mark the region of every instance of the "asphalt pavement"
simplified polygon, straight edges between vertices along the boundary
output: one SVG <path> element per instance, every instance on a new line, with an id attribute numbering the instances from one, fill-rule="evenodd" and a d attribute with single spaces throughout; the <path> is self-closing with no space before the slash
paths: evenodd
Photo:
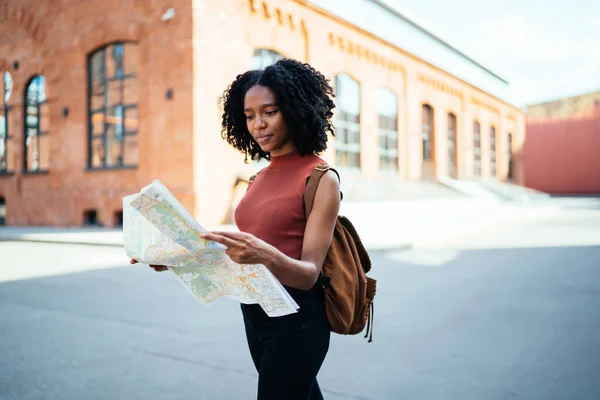
<path id="1" fill-rule="evenodd" d="M 546 217 L 504 224 L 405 251 L 373 253 L 373 275 L 379 283 L 375 306 L 374 342 L 369 344 L 360 336 L 332 336 L 330 352 L 318 378 L 326 399 L 600 399 L 600 260 L 600 211 L 578 210 Z M 25 242 L 0 242 L 0 400 L 66 399 L 255 399 L 256 375 L 245 342 L 238 303 L 225 301 L 209 307 L 198 304 L 169 273 L 156 273 L 144 266 L 128 266 L 122 248 Z"/>

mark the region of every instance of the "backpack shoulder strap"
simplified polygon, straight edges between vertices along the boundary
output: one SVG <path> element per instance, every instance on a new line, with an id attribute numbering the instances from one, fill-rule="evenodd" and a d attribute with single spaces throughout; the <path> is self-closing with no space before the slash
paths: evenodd
<path id="1" fill-rule="evenodd" d="M 249 185 L 253 183 L 254 181 L 260 174 L 264 169 L 264 168 L 254 174 L 248 179 L 248 183 Z"/>
<path id="2" fill-rule="evenodd" d="M 339 180 L 340 179 L 339 174 L 335 169 L 331 168 L 328 164 L 324 163 L 325 164 L 318 164 L 312 172 L 312 173 L 308 179 L 304 195 L 305 215 L 307 219 L 312 210 L 317 189 L 321 179 L 327 171 L 331 170 L 337 174 Z M 342 200 L 344 195 L 340 192 Z"/>

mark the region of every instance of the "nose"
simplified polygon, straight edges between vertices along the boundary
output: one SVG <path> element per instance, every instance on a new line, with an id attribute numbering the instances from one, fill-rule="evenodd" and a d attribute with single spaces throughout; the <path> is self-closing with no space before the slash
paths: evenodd
<path id="1" fill-rule="evenodd" d="M 261 116 L 257 116 L 255 119 L 255 128 L 259 130 L 265 129 L 267 125 L 266 122 L 266 120 Z"/>

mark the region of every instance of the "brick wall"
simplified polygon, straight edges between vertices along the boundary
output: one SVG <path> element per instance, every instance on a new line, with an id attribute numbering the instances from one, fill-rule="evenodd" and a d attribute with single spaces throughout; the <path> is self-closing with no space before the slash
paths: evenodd
<path id="1" fill-rule="evenodd" d="M 99 221 L 108 226 L 113 224 L 123 196 L 137 191 L 153 179 L 159 178 L 204 225 L 211 226 L 228 220 L 232 210 L 232 199 L 240 197 L 233 184 L 240 178 L 247 178 L 257 166 L 243 164 L 243 156 L 228 146 L 220 137 L 219 96 L 236 75 L 248 69 L 254 50 L 261 48 L 274 50 L 286 56 L 309 62 L 334 82 L 336 74 L 346 73 L 360 84 L 361 111 L 360 122 L 361 170 L 342 171 L 344 180 L 417 179 L 422 178 L 422 105 L 429 104 L 434 110 L 434 155 L 433 174 L 438 177 L 448 174 L 448 113 L 456 115 L 457 158 L 459 177 L 468 178 L 473 175 L 473 121 L 481 123 L 482 174 L 490 176 L 490 133 L 492 125 L 496 129 L 497 177 L 504 180 L 508 171 L 508 153 L 520 154 L 524 139 L 524 116 L 520 110 L 493 97 L 404 51 L 301 0 L 174 0 L 167 2 L 156 0 L 55 0 L 8 0 L 0 3 L 0 72 L 9 71 L 13 76 L 15 99 L 22 99 L 26 83 L 37 74 L 45 75 L 50 108 L 48 147 L 50 172 L 42 174 L 23 174 L 23 108 L 16 102 L 10 116 L 12 172 L 0 176 L 0 196 L 6 199 L 7 225 L 82 225 L 85 210 L 97 210 Z M 136 169 L 88 170 L 88 80 L 87 56 L 106 44 L 121 41 L 136 42 L 139 55 L 138 83 L 138 163 Z M 377 90 L 385 87 L 398 95 L 398 172 L 390 174 L 379 170 Z M 335 164 L 335 139 L 330 138 L 329 147 L 322 157 Z M 175 10 L 174 18 L 165 21 L 161 18 L 169 7 Z M 509 132 L 513 137 L 513 149 L 507 147 Z M 13 61 L 19 61 L 19 69 L 14 68 Z"/>
<path id="2" fill-rule="evenodd" d="M 596 104 L 584 112 L 579 112 L 578 116 L 569 118 L 547 117 L 530 118 L 527 123 L 527 134 L 524 150 L 524 167 L 525 173 L 524 184 L 529 187 L 551 193 L 578 194 L 600 194 L 600 104 Z"/>
<path id="3" fill-rule="evenodd" d="M 0 3 L 0 72 L 9 71 L 14 81 L 13 94 L 10 101 L 9 128 L 11 135 L 9 172 L 0 176 L 0 196 L 6 199 L 7 225 L 37 225 L 78 226 L 82 224 L 84 210 L 97 210 L 99 222 L 106 226 L 113 226 L 123 196 L 135 192 L 155 178 L 163 180 L 191 211 L 194 206 L 192 183 L 192 84 L 192 31 L 191 2 L 184 0 L 166 2 L 155 0 L 97 0 L 77 1 L 10 0 Z M 126 41 L 136 42 L 139 58 L 137 75 L 138 161 L 138 169 L 88 170 L 88 155 L 87 58 L 90 53 L 107 44 Z M 23 99 L 26 83 L 37 74 L 44 74 L 50 111 L 48 145 L 42 152 L 49 152 L 49 172 L 41 174 L 23 173 L 24 112 Z M 161 17 L 168 7 L 175 8 L 176 15 L 172 20 L 162 21 Z M 169 88 L 173 94 L 172 100 L 166 99 L 165 94 Z M 19 62 L 18 70 L 13 64 Z"/>

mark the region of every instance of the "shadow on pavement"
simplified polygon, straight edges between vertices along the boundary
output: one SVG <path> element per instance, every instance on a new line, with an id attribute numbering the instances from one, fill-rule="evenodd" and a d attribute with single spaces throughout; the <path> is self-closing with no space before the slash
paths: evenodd
<path id="1" fill-rule="evenodd" d="M 600 301 L 600 246 L 427 251 L 416 249 L 400 253 L 374 253 L 372 275 L 378 280 L 373 343 L 369 344 L 359 336 L 344 337 L 333 334 L 330 351 L 319 377 L 327 399 L 588 399 L 600 396 L 600 334 L 600 314 L 596 311 Z M 0 320 L 2 324 L 0 354 L 0 398 L 5 399 L 245 399 L 255 397 L 256 375 L 247 350 L 238 304 L 228 300 L 210 307 L 199 305 L 172 276 L 152 272 L 142 265 L 114 268 L 0 283 Z"/>

